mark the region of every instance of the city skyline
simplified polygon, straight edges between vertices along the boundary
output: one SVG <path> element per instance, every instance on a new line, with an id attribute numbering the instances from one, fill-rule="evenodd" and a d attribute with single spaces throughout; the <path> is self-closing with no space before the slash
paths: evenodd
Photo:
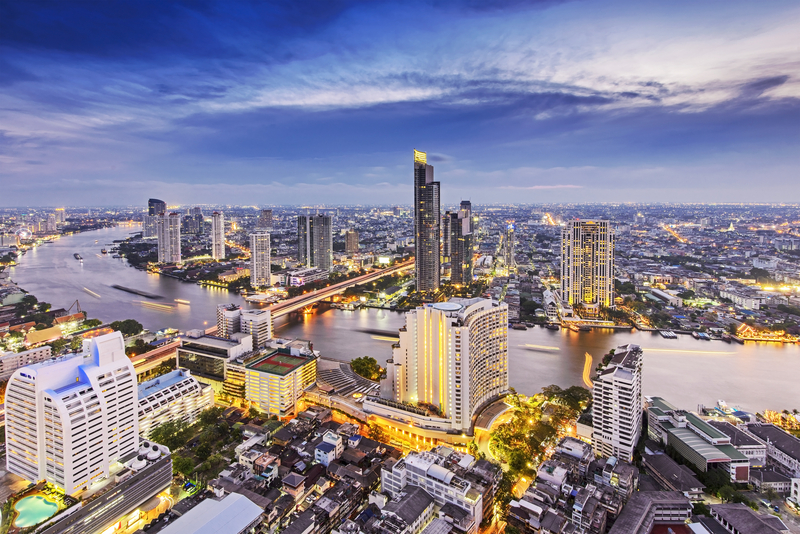
<path id="1" fill-rule="evenodd" d="M 427 148 L 446 191 L 442 202 L 475 201 L 680 201 L 689 198 L 710 201 L 798 201 L 790 187 L 797 161 L 798 83 L 793 36 L 799 32 L 796 5 L 776 2 L 767 7 L 728 2 L 723 10 L 687 3 L 666 9 L 653 3 L 628 6 L 581 2 L 506 3 L 483 8 L 473 4 L 323 4 L 315 9 L 235 4 L 229 10 L 214 2 L 201 6 L 93 6 L 90 16 L 78 6 L 5 3 L 1 19 L 3 156 L 4 205 L 79 204 L 112 205 L 135 194 L 181 199 L 187 203 L 289 202 L 301 195 L 309 202 L 410 203 L 404 153 L 415 146 Z"/>

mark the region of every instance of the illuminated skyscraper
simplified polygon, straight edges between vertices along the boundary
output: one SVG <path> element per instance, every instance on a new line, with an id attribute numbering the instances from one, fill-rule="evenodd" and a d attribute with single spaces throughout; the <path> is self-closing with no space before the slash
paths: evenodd
<path id="1" fill-rule="evenodd" d="M 332 216 L 320 214 L 316 215 L 298 215 L 298 260 L 307 267 L 316 267 L 330 271 L 333 267 Z"/>
<path id="2" fill-rule="evenodd" d="M 161 200 L 152 198 L 148 200 L 148 215 L 152 216 L 165 214 L 167 207 L 165 202 Z"/>
<path id="3" fill-rule="evenodd" d="M 463 285 L 471 284 L 473 275 L 473 238 L 471 210 L 471 205 L 469 201 L 462 201 L 459 211 L 451 214 L 447 223 L 449 227 L 449 241 L 451 272 L 450 283 Z"/>
<path id="4" fill-rule="evenodd" d="M 250 266 L 251 285 L 254 287 L 265 287 L 271 285 L 271 255 L 270 232 L 258 231 L 250 234 L 251 267 Z"/>
<path id="5" fill-rule="evenodd" d="M 506 304 L 494 305 L 491 299 L 452 299 L 447 302 L 429 304 L 406 313 L 406 323 L 399 333 L 400 341 L 393 349 L 392 359 L 387 364 L 387 377 L 382 383 L 382 397 L 399 402 L 428 404 L 437 407 L 452 429 L 460 431 L 469 429 L 473 414 L 481 405 L 508 389 L 508 309 Z"/>
<path id="6" fill-rule="evenodd" d="M 211 250 L 213 259 L 224 259 L 226 255 L 225 252 L 225 228 L 224 213 L 215 211 L 212 215 L 212 246 Z"/>
<path id="7" fill-rule="evenodd" d="M 346 244 L 345 249 L 346 253 L 349 255 L 357 254 L 359 251 L 359 234 L 355 229 L 351 229 L 346 232 L 345 237 Z"/>
<path id="8" fill-rule="evenodd" d="M 614 236 L 609 221 L 573 220 L 567 222 L 562 231 L 561 286 L 562 298 L 574 308 L 583 308 L 583 313 L 596 314 L 602 307 L 614 307 L 613 283 L 614 247 Z"/>
<path id="9" fill-rule="evenodd" d="M 181 218 L 179 213 L 170 213 L 156 216 L 156 232 L 158 239 L 158 261 L 162 263 L 181 263 Z"/>
<path id="10" fill-rule="evenodd" d="M 273 211 L 270 209 L 263 209 L 260 213 L 257 225 L 259 229 L 270 231 L 273 229 Z"/>
<path id="11" fill-rule="evenodd" d="M 6 395 L 6 424 L 7 470 L 33 483 L 44 480 L 60 488 L 67 494 L 72 494 L 108 477 L 111 464 L 137 450 L 139 433 L 137 410 L 138 400 L 135 369 L 125 352 L 125 344 L 121 334 L 116 332 L 92 338 L 86 354 L 73 354 L 18 369 L 9 380 Z"/>
<path id="12" fill-rule="evenodd" d="M 516 268 L 515 251 L 515 226 L 513 221 L 508 221 L 505 230 L 503 238 L 503 260 L 506 267 L 510 272 L 514 272 Z"/>
<path id="13" fill-rule="evenodd" d="M 434 167 L 427 164 L 427 153 L 414 150 L 414 221 L 415 243 L 415 263 L 416 285 L 418 291 L 436 291 L 440 285 L 440 248 L 441 226 L 440 203 L 440 184 L 434 180 Z"/>

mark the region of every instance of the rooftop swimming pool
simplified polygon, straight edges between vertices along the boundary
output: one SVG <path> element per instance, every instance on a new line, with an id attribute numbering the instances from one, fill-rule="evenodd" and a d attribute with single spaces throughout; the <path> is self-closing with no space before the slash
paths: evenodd
<path id="1" fill-rule="evenodd" d="M 58 510 L 58 504 L 40 495 L 35 495 L 22 498 L 15 506 L 18 515 L 14 522 L 14 526 L 21 528 L 29 527 L 37 524 L 53 516 Z"/>

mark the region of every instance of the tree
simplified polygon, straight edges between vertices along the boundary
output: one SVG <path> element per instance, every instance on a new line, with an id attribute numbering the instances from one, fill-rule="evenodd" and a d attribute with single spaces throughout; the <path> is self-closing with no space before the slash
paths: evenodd
<path id="1" fill-rule="evenodd" d="M 697 515 L 710 516 L 710 510 L 706 504 L 702 502 L 696 502 L 692 504 L 693 508 L 693 515 Z"/>
<path id="2" fill-rule="evenodd" d="M 731 501 L 734 497 L 736 492 L 730 485 L 726 485 L 719 489 L 718 496 L 723 502 L 727 502 Z"/>
<path id="3" fill-rule="evenodd" d="M 199 418 L 200 425 L 205 428 L 215 424 L 224 411 L 224 409 L 220 407 L 212 407 L 200 413 Z"/>
<path id="4" fill-rule="evenodd" d="M 94 328 L 99 326 L 102 325 L 102 321 L 98 319 L 86 319 L 88 320 L 84 320 L 83 325 L 84 328 Z"/>
<path id="5" fill-rule="evenodd" d="M 249 408 L 248 413 L 249 417 L 254 418 L 258 418 L 261 416 L 261 412 L 256 405 L 252 404 Z"/>
<path id="6" fill-rule="evenodd" d="M 51 348 L 52 354 L 58 354 L 64 350 L 70 343 L 70 340 L 64 338 L 60 338 L 55 340 L 48 343 Z"/>
<path id="7" fill-rule="evenodd" d="M 185 477 L 189 477 L 193 471 L 195 466 L 194 461 L 187 457 L 179 455 L 173 455 L 172 461 L 173 469 L 173 473 L 180 474 Z"/>
<path id="8" fill-rule="evenodd" d="M 368 356 L 357 358 L 351 361 L 351 367 L 355 373 L 370 380 L 377 380 L 381 377 L 383 370 L 378 364 L 376 359 Z"/>
<path id="9" fill-rule="evenodd" d="M 201 443 L 195 450 L 195 455 L 200 461 L 204 461 L 208 459 L 211 455 L 212 451 L 210 443 Z"/>
<path id="10" fill-rule="evenodd" d="M 369 429 L 368 436 L 369 438 L 382 443 L 385 443 L 389 440 L 382 428 L 378 424 L 374 423 L 369 423 Z"/>
<path id="11" fill-rule="evenodd" d="M 116 321 L 112 322 L 109 326 L 114 330 L 118 331 L 125 336 L 130 336 L 137 335 L 142 332 L 144 328 L 138 321 L 131 319 L 127 319 L 122 321 Z"/>

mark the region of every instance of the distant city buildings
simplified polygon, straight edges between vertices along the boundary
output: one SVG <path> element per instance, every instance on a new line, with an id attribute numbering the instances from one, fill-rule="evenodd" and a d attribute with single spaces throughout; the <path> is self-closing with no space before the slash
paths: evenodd
<path id="1" fill-rule="evenodd" d="M 225 218 L 223 213 L 215 211 L 212 215 L 212 226 L 211 230 L 212 240 L 211 254 L 213 259 L 224 259 L 226 255 L 225 252 Z"/>
<path id="2" fill-rule="evenodd" d="M 581 307 L 585 313 L 596 314 L 603 308 L 614 307 L 614 235 L 609 221 L 597 220 L 572 220 L 567 222 L 562 231 L 561 258 L 561 297 L 573 308 Z"/>
<path id="3" fill-rule="evenodd" d="M 250 274 L 251 287 L 266 287 L 271 285 L 271 238 L 269 232 L 259 231 L 249 235 L 251 259 Z"/>
<path id="4" fill-rule="evenodd" d="M 434 291 L 439 289 L 440 283 L 440 249 L 441 227 L 440 204 L 440 184 L 434 180 L 434 167 L 427 164 L 427 153 L 414 150 L 414 221 L 416 291 Z"/>
<path id="5" fill-rule="evenodd" d="M 643 356 L 641 348 L 637 345 L 629 344 L 617 348 L 608 365 L 601 371 L 594 381 L 593 390 L 593 427 L 592 442 L 595 453 L 599 456 L 608 457 L 613 456 L 629 463 L 633 461 L 633 454 L 641 434 L 643 405 L 642 394 L 642 366 Z"/>
<path id="6" fill-rule="evenodd" d="M 262 209 L 259 215 L 257 224 L 257 228 L 268 232 L 272 231 L 273 227 L 273 209 Z"/>
<path id="7" fill-rule="evenodd" d="M 387 362 L 387 377 L 382 381 L 381 394 L 385 399 L 417 406 L 429 406 L 435 409 L 440 430 L 469 430 L 473 416 L 479 408 L 508 390 L 508 324 L 507 305 L 497 305 L 490 300 L 479 299 L 452 299 L 447 302 L 426 305 L 406 313 L 406 325 L 399 331 L 400 341 L 393 349 L 392 359 Z M 369 410 L 380 415 L 395 416 L 390 405 L 380 406 L 370 404 Z M 428 421 L 427 428 L 436 427 Z"/>
<path id="8" fill-rule="evenodd" d="M 318 214 L 316 215 L 299 215 L 297 219 L 298 227 L 298 261 L 308 267 L 314 267 L 330 271 L 333 266 L 332 216 Z"/>
<path id="9" fill-rule="evenodd" d="M 6 395 L 6 427 L 7 467 L 9 471 L 32 482 L 44 480 L 60 488 L 68 494 L 87 489 L 100 479 L 109 477 L 111 464 L 138 449 L 138 434 L 136 375 L 131 361 L 126 354 L 122 335 L 117 332 L 92 338 L 88 354 L 75 354 L 21 368 L 14 373 L 8 383 Z"/>
<path id="10" fill-rule="evenodd" d="M 165 214 L 167 209 L 167 205 L 164 201 L 154 198 L 148 199 L 148 215 L 152 216 L 161 215 Z"/>
<path id="11" fill-rule="evenodd" d="M 179 213 L 170 213 L 156 216 L 156 227 L 158 242 L 158 261 L 161 263 L 181 263 L 181 219 Z"/>
<path id="12" fill-rule="evenodd" d="M 349 255 L 353 255 L 359 253 L 359 233 L 355 229 L 351 229 L 346 232 L 345 237 L 345 252 Z"/>

